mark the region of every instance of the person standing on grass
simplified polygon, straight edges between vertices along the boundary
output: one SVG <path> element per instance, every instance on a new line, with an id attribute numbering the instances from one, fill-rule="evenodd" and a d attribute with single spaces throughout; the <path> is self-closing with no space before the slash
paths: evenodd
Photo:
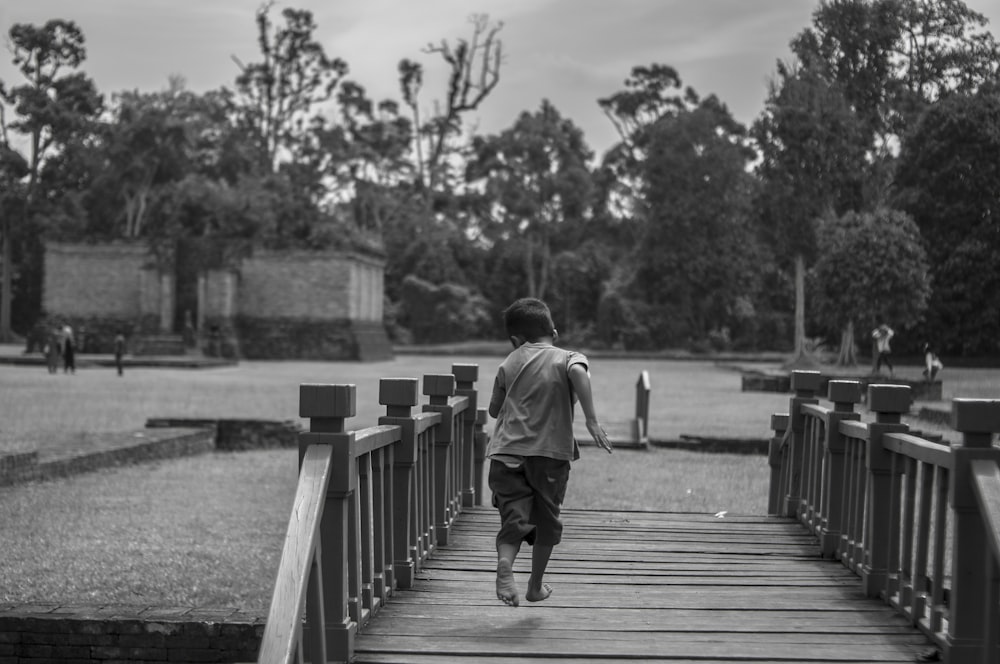
<path id="1" fill-rule="evenodd" d="M 75 345 L 73 331 L 70 325 L 66 324 L 62 330 L 62 353 L 64 364 L 64 373 L 75 373 Z"/>
<path id="2" fill-rule="evenodd" d="M 123 376 L 123 357 L 125 349 L 125 337 L 119 330 L 114 339 L 114 347 L 115 365 L 119 376 Z"/>
<path id="3" fill-rule="evenodd" d="M 57 374 L 60 355 L 60 348 L 61 342 L 59 329 L 50 329 L 44 348 L 48 371 L 49 374 Z"/>
<path id="4" fill-rule="evenodd" d="M 894 334 L 893 330 L 883 323 L 873 330 L 872 335 L 874 342 L 876 357 L 872 374 L 879 374 L 883 362 L 889 369 L 891 377 L 895 373 L 889 357 L 891 353 L 890 341 Z"/>
<path id="5" fill-rule="evenodd" d="M 542 580 L 554 546 L 560 543 L 563 527 L 559 517 L 567 486 L 571 461 L 580 458 L 572 427 L 574 403 L 578 400 L 585 416 L 587 429 L 597 445 L 611 453 L 612 446 L 595 412 L 587 359 L 584 355 L 555 347 L 557 335 L 548 306 L 539 299 L 521 298 L 503 312 L 505 328 L 514 349 L 501 364 L 498 370 L 489 405 L 489 415 L 497 420 L 486 452 L 490 462 L 488 481 L 493 496 L 492 503 L 499 511 L 502 525 L 496 537 L 497 561 L 496 595 L 506 605 L 519 606 L 519 595 L 513 574 L 513 565 L 523 541 L 532 546 L 532 566 L 525 599 L 532 602 L 542 601 L 551 595 L 552 588 Z"/>

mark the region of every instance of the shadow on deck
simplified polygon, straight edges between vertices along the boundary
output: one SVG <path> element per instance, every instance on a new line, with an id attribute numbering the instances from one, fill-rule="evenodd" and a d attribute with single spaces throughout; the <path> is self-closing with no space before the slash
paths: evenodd
<path id="1" fill-rule="evenodd" d="M 480 507 L 465 510 L 453 525 L 450 542 L 426 561 L 412 590 L 401 590 L 356 637 L 355 663 L 508 662 L 540 661 L 801 662 L 910 662 L 933 647 L 930 641 L 884 603 L 864 596 L 858 578 L 839 562 L 818 557 L 814 538 L 793 520 L 771 517 L 638 512 L 564 511 L 565 539 L 556 549 L 546 578 L 555 593 L 543 603 L 506 607 L 494 597 L 496 510 Z M 530 564 L 530 549 L 525 546 L 514 570 L 523 594 Z"/>

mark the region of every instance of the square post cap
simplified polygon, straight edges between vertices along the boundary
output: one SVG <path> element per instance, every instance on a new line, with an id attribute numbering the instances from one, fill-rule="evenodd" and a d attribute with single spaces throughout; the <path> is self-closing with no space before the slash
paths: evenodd
<path id="1" fill-rule="evenodd" d="M 859 404 L 862 399 L 862 389 L 860 381 L 848 380 L 831 380 L 828 384 L 828 398 L 830 402 L 838 403 Z"/>
<path id="2" fill-rule="evenodd" d="M 995 433 L 1000 432 L 1000 400 L 992 399 L 952 399 L 951 426 L 957 431 L 963 433 Z"/>
<path id="3" fill-rule="evenodd" d="M 450 374 L 442 374 L 438 375 L 428 374 L 423 377 L 423 394 L 432 397 L 447 397 L 454 396 L 456 387 L 456 379 L 454 375 Z"/>
<path id="4" fill-rule="evenodd" d="M 788 429 L 789 418 L 788 414 L 782 413 L 776 413 L 771 415 L 771 429 L 775 431 L 782 432 Z"/>
<path id="5" fill-rule="evenodd" d="M 348 418 L 356 415 L 356 384 L 300 384 L 299 409 L 299 416 L 303 418 Z"/>
<path id="6" fill-rule="evenodd" d="M 906 385 L 884 384 L 869 384 L 868 389 L 868 406 L 870 411 L 877 413 L 886 413 L 903 414 L 909 412 L 912 400 L 910 387 Z"/>
<path id="7" fill-rule="evenodd" d="M 419 400 L 419 381 L 415 378 L 382 378 L 379 382 L 379 405 L 413 407 L 417 405 Z"/>
<path id="8" fill-rule="evenodd" d="M 822 380 L 822 375 L 819 371 L 807 370 L 794 370 L 791 376 L 791 385 L 792 389 L 796 394 L 805 393 L 814 394 L 819 391 Z"/>
<path id="9" fill-rule="evenodd" d="M 472 364 L 454 363 L 451 368 L 452 373 L 458 383 L 474 383 L 478 380 L 479 368 L 479 364 Z"/>

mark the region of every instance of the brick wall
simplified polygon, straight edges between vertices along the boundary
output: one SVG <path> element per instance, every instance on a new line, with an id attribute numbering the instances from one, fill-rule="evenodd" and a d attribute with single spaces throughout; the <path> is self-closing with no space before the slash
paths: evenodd
<path id="1" fill-rule="evenodd" d="M 143 662 L 147 664 L 186 662 L 255 662 L 263 633 L 265 617 L 232 609 L 211 609 L 105 606 L 71 606 L 47 605 L 13 606 L 0 604 L 0 664 L 27 664 L 33 662 Z"/>
<path id="2" fill-rule="evenodd" d="M 143 294 L 147 290 L 142 270 L 150 258 L 144 245 L 119 244 L 107 245 L 80 245 L 49 243 L 46 247 L 44 269 L 43 308 L 51 314 L 69 316 L 103 316 L 136 317 L 144 313 Z"/>
<path id="3" fill-rule="evenodd" d="M 239 314 L 251 318 L 260 318 L 324 320 L 370 319 L 377 313 L 381 321 L 381 280 L 374 275 L 381 274 L 384 264 L 381 260 L 354 255 L 330 252 L 300 251 L 258 251 L 241 263 L 237 310 Z M 371 302 L 364 311 L 361 305 L 362 298 L 367 302 L 376 299 L 372 293 L 360 293 L 361 289 L 368 290 L 378 288 L 377 305 Z"/>

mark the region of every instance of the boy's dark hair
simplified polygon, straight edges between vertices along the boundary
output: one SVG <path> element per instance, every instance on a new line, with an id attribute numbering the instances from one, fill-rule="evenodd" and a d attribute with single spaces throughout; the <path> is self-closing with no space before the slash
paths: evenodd
<path id="1" fill-rule="evenodd" d="M 549 308 L 543 301 L 535 298 L 521 298 L 512 303 L 503 312 L 504 323 L 508 336 L 517 336 L 522 337 L 527 341 L 535 341 L 543 337 L 554 336 L 554 326 Z"/>

